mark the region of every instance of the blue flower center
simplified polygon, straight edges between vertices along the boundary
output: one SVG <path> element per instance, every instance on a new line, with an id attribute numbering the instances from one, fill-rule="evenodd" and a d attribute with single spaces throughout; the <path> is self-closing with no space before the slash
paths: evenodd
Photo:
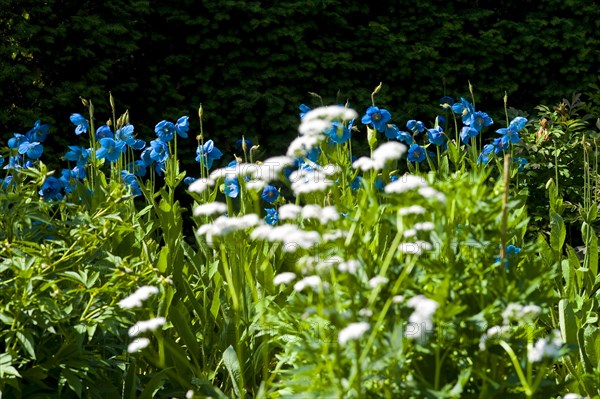
<path id="1" fill-rule="evenodd" d="M 378 121 L 382 119 L 382 117 L 381 113 L 377 112 L 371 115 L 371 119 L 374 121 Z"/>

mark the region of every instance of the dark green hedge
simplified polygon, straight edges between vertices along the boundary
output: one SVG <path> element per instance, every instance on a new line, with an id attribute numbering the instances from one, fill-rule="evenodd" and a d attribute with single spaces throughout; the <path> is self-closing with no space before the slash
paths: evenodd
<path id="1" fill-rule="evenodd" d="M 231 156 L 234 142 L 243 134 L 261 144 L 267 154 L 281 153 L 296 133 L 299 104 L 319 105 L 309 92 L 317 92 L 327 104 L 347 101 L 361 113 L 369 104 L 371 90 L 381 82 L 385 83 L 376 101 L 390 110 L 399 126 L 410 118 L 431 119 L 441 95 L 468 96 L 468 81 L 474 86 L 478 108 L 492 114 L 502 112 L 504 92 L 508 93 L 510 106 L 527 110 L 540 103 L 554 104 L 575 91 L 587 93 L 598 80 L 600 39 L 595 33 L 600 23 L 600 8 L 591 2 L 562 0 L 518 1 L 382 1 L 369 5 L 353 0 L 225 1 L 174 0 L 166 2 L 132 1 L 0 0 L 1 67 L 0 72 L 0 142 L 16 131 L 25 132 L 38 118 L 53 125 L 63 144 L 72 139 L 69 114 L 84 111 L 78 96 L 93 99 L 99 123 L 109 118 L 108 91 L 113 94 L 121 111 L 128 107 L 132 121 L 141 137 L 151 139 L 155 122 L 190 114 L 193 130 L 198 131 L 197 107 L 202 102 L 205 115 L 204 132 Z M 193 157 L 194 144 L 183 150 Z"/>

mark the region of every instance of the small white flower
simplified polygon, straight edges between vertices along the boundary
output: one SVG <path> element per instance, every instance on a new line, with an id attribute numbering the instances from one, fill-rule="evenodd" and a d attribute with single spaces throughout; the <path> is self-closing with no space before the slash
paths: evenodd
<path id="1" fill-rule="evenodd" d="M 310 204 L 303 206 L 301 214 L 302 218 L 306 219 L 310 218 L 319 219 L 321 215 L 321 207 L 317 205 L 311 204 Z"/>
<path id="2" fill-rule="evenodd" d="M 303 290 L 307 287 L 309 287 L 313 289 L 314 290 L 318 290 L 321 284 L 321 278 L 316 275 L 312 275 L 314 276 L 309 276 L 304 278 L 296 283 L 294 286 L 294 290 L 299 292 Z"/>
<path id="3" fill-rule="evenodd" d="M 144 338 L 137 338 L 132 342 L 128 345 L 128 352 L 130 353 L 134 353 L 139 351 L 145 348 L 150 344 L 150 340 L 148 338 L 142 337 Z"/>
<path id="4" fill-rule="evenodd" d="M 325 139 L 325 134 L 317 136 L 311 136 L 309 135 L 299 136 L 292 141 L 288 147 L 286 155 L 289 157 L 302 157 L 306 155 L 311 149 L 318 146 L 320 142 Z"/>
<path id="5" fill-rule="evenodd" d="M 544 358 L 555 359 L 560 356 L 560 351 L 563 345 L 563 342 L 560 337 L 560 333 L 555 330 L 552 335 L 546 338 L 541 338 L 537 340 L 534 346 L 528 348 L 528 352 L 527 354 L 529 362 L 533 363 L 536 362 L 541 362 Z"/>
<path id="6" fill-rule="evenodd" d="M 369 323 L 365 322 L 359 322 L 355 323 L 352 323 L 339 332 L 338 341 L 340 345 L 344 345 L 350 340 L 355 340 L 361 338 L 370 328 Z"/>
<path id="7" fill-rule="evenodd" d="M 372 154 L 372 158 L 377 169 L 383 169 L 388 162 L 399 159 L 406 153 L 407 149 L 405 145 L 401 143 L 394 141 L 390 141 L 380 145 L 374 150 Z"/>
<path id="8" fill-rule="evenodd" d="M 410 339 L 426 339 L 426 337 L 423 333 L 433 328 L 433 316 L 438 306 L 439 306 L 437 302 L 422 295 L 418 295 L 408 300 L 407 305 L 410 307 L 414 308 L 414 312 L 409 317 L 409 323 L 411 323 L 411 329 L 416 328 L 416 331 L 407 332 L 407 337 Z"/>
<path id="9" fill-rule="evenodd" d="M 286 285 L 290 283 L 296 278 L 296 274 L 291 272 L 284 272 L 275 276 L 273 281 L 274 285 L 286 284 L 284 285 Z"/>
<path id="10" fill-rule="evenodd" d="M 389 194 L 396 193 L 402 193 L 413 190 L 425 187 L 429 187 L 427 183 L 422 177 L 406 174 L 401 176 L 396 180 L 390 183 L 385 186 L 384 191 Z"/>
<path id="11" fill-rule="evenodd" d="M 503 338 L 511 330 L 511 326 L 494 326 L 489 328 L 486 333 L 481 336 L 479 346 L 480 350 L 482 351 L 486 349 L 488 344 L 488 341 L 493 340 L 497 338 Z"/>
<path id="12" fill-rule="evenodd" d="M 276 156 L 265 159 L 260 165 L 261 169 L 260 175 L 257 174 L 256 177 L 266 182 L 269 182 L 278 179 L 280 175 L 286 167 L 293 165 L 295 161 L 294 158 L 286 156 Z"/>
<path id="13" fill-rule="evenodd" d="M 150 297 L 150 296 L 159 292 L 158 288 L 153 286 L 142 286 L 136 290 L 133 294 L 123 299 L 118 303 L 121 308 L 126 309 L 130 309 L 136 307 L 141 307 L 143 302 Z"/>
<path id="14" fill-rule="evenodd" d="M 212 202 L 199 205 L 194 209 L 194 216 L 211 216 L 215 214 L 224 214 L 227 210 L 227 205 L 221 202 Z"/>
<path id="15" fill-rule="evenodd" d="M 266 186 L 267 184 L 265 181 L 261 180 L 253 180 L 246 183 L 246 187 L 248 190 L 257 191 L 263 190 Z"/>
<path id="16" fill-rule="evenodd" d="M 294 204 L 285 204 L 281 206 L 280 206 L 278 210 L 280 220 L 286 220 L 295 219 L 302 211 L 302 207 L 299 206 Z"/>
<path id="17" fill-rule="evenodd" d="M 376 276 L 369 280 L 369 286 L 374 289 L 375 288 L 381 285 L 388 283 L 389 279 L 383 276 Z"/>
<path id="18" fill-rule="evenodd" d="M 193 399 L 194 395 L 194 391 L 192 390 L 188 390 L 186 393 L 186 399 Z"/>
<path id="19" fill-rule="evenodd" d="M 505 309 L 502 314 L 504 323 L 506 326 L 512 322 L 523 323 L 530 323 L 534 322 L 541 312 L 541 308 L 536 305 L 528 305 L 524 306 L 516 303 L 509 303 Z"/>
<path id="20" fill-rule="evenodd" d="M 589 399 L 589 397 L 582 397 L 582 396 L 575 393 L 568 393 L 561 398 L 563 399 Z M 561 399 L 560 397 L 556 399 Z"/>
<path id="21" fill-rule="evenodd" d="M 355 274 L 360 267 L 360 263 L 356 260 L 352 259 L 341 263 L 338 266 L 338 270 L 342 272 L 347 272 L 351 274 Z"/>
<path id="22" fill-rule="evenodd" d="M 353 162 L 352 167 L 355 169 L 359 169 L 363 171 L 367 171 L 371 170 L 375 168 L 375 163 L 372 159 L 368 157 L 362 156 Z"/>
<path id="23" fill-rule="evenodd" d="M 363 308 L 364 309 L 360 309 L 358 313 L 360 316 L 367 317 L 371 317 L 373 315 L 373 311 L 369 309 Z"/>
<path id="24" fill-rule="evenodd" d="M 421 223 L 417 223 L 412 227 L 416 230 L 425 231 L 429 231 L 434 229 L 434 224 L 431 222 L 423 222 Z"/>
<path id="25" fill-rule="evenodd" d="M 404 302 L 405 298 L 403 295 L 394 295 L 396 296 L 392 297 L 392 302 L 395 303 L 400 303 Z"/>
<path id="26" fill-rule="evenodd" d="M 338 105 L 330 105 L 332 106 L 319 107 L 309 111 L 304 116 L 302 120 L 304 121 L 323 120 L 331 121 L 339 119 L 346 121 L 359 117 L 355 110 Z"/>
<path id="27" fill-rule="evenodd" d="M 419 188 L 418 193 L 425 198 L 428 198 L 435 199 L 442 203 L 445 203 L 445 196 L 441 193 L 431 187 L 423 187 Z"/>
<path id="28" fill-rule="evenodd" d="M 200 179 L 196 179 L 188 188 L 188 191 L 197 193 L 201 193 L 208 189 L 210 187 L 214 186 L 215 182 L 211 179 L 204 179 L 198 178 Z"/>
<path id="29" fill-rule="evenodd" d="M 340 215 L 335 206 L 329 206 L 322 208 L 320 217 L 321 223 L 322 224 L 326 224 L 330 222 L 339 220 Z"/>
<path id="30" fill-rule="evenodd" d="M 402 208 L 399 210 L 399 214 L 403 216 L 405 215 L 412 214 L 424 214 L 427 210 L 421 206 L 417 205 L 413 205 L 408 207 Z"/>
<path id="31" fill-rule="evenodd" d="M 159 327 L 165 324 L 166 321 L 164 317 L 159 317 L 143 321 L 139 321 L 133 326 L 129 329 L 128 334 L 131 337 L 137 336 L 138 334 L 143 333 L 147 331 L 154 331 Z"/>
<path id="32" fill-rule="evenodd" d="M 403 232 L 403 237 L 408 238 L 416 236 L 417 232 L 416 229 L 412 228 L 414 229 L 408 229 Z"/>

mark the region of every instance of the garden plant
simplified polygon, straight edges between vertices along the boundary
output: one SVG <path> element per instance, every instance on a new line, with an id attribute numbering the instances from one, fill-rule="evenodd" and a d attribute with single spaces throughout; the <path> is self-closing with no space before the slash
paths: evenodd
<path id="1" fill-rule="evenodd" d="M 355 111 L 348 100 L 341 104 L 299 105 L 298 134 L 282 155 L 257 160 L 261 145 L 243 137 L 232 137 L 230 143 L 215 142 L 203 128 L 204 110 L 200 104 L 197 117 L 176 115 L 156 123 L 153 133 L 135 130 L 134 118 L 109 95 L 110 115 L 95 115 L 93 99 L 82 99 L 82 110 L 71 115 L 72 132 L 57 132 L 39 119 L 27 132 L 10 134 L 0 154 L 0 398 L 600 398 L 600 346 L 598 250 L 598 130 L 591 107 L 577 96 L 527 112 L 509 107 L 506 95 L 502 104 L 505 118 L 497 121 L 478 108 L 473 89 L 469 84 L 470 98 L 444 96 L 429 121 L 396 119 L 377 98 L 384 85 L 374 88 L 369 108 Z M 67 142 L 60 170 L 49 170 L 44 161 L 44 143 L 58 134 Z M 195 170 L 182 169 L 177 147 L 196 147 Z M 237 148 L 231 154 L 219 148 Z"/>

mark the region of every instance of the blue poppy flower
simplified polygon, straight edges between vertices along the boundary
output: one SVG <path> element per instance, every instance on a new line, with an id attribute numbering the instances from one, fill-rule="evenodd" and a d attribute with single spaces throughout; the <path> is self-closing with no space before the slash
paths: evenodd
<path id="1" fill-rule="evenodd" d="M 96 131 L 95 136 L 96 140 L 100 140 L 104 138 L 114 138 L 114 136 L 112 132 L 110 127 L 107 125 L 101 125 Z"/>
<path id="2" fill-rule="evenodd" d="M 493 140 L 494 152 L 497 155 L 502 152 L 508 149 L 508 141 L 505 145 L 503 142 L 501 137 L 500 137 Z"/>
<path id="3" fill-rule="evenodd" d="M 505 259 L 504 266 L 506 270 L 508 270 L 510 265 L 515 263 L 521 250 L 522 249 L 511 244 L 509 244 L 505 249 Z M 502 261 L 498 255 L 495 259 L 496 263 Z"/>
<path id="4" fill-rule="evenodd" d="M 43 152 L 43 146 L 38 142 L 24 142 L 19 146 L 18 150 L 19 154 L 25 154 L 31 159 L 39 159 Z"/>
<path id="5" fill-rule="evenodd" d="M 134 136 L 134 126 L 130 124 L 127 124 L 116 131 L 115 136 L 115 140 L 125 141 L 126 145 L 135 150 L 139 150 L 143 149 L 146 145 L 145 141 L 140 139 L 136 139 Z"/>
<path id="6" fill-rule="evenodd" d="M 438 126 L 437 128 L 428 129 L 427 132 L 428 137 L 429 141 L 435 145 L 440 146 L 444 145 L 445 141 L 445 136 L 443 131 L 441 127 Z"/>
<path id="7" fill-rule="evenodd" d="M 465 126 L 461 129 L 460 136 L 461 140 L 464 144 L 468 144 L 471 138 L 475 137 L 480 133 L 476 129 L 470 126 Z"/>
<path id="8" fill-rule="evenodd" d="M 495 132 L 502 135 L 501 139 L 504 146 L 508 146 L 509 143 L 518 144 L 521 140 L 519 136 L 519 131 L 523 129 L 527 123 L 527 119 L 523 117 L 515 117 L 511 122 L 507 128 L 500 128 Z"/>
<path id="9" fill-rule="evenodd" d="M 181 116 L 177 121 L 174 127 L 176 132 L 180 137 L 184 138 L 188 138 L 188 134 L 187 133 L 189 129 L 189 117 L 187 116 Z"/>
<path id="10" fill-rule="evenodd" d="M 518 167 L 518 171 L 521 172 L 524 170 L 524 166 L 528 164 L 529 163 L 527 159 L 525 158 L 519 157 L 515 157 L 513 160 L 513 162 L 517 162 L 519 166 Z"/>
<path id="11" fill-rule="evenodd" d="M 204 145 L 198 147 L 196 151 L 197 156 L 196 156 L 195 160 L 203 165 L 209 169 L 211 168 L 214 160 L 221 158 L 223 154 L 218 148 L 214 146 L 214 142 L 212 140 L 208 140 Z"/>
<path id="12" fill-rule="evenodd" d="M 166 143 L 170 142 L 174 138 L 175 130 L 175 125 L 169 121 L 164 120 L 155 125 L 155 132 L 160 140 Z"/>
<path id="13" fill-rule="evenodd" d="M 493 121 L 491 117 L 489 117 L 487 113 L 477 111 L 470 114 L 468 121 L 464 123 L 479 132 L 485 127 L 492 125 Z"/>
<path id="14" fill-rule="evenodd" d="M 408 151 L 408 160 L 411 162 L 420 162 L 418 163 L 425 161 L 426 159 L 425 149 L 415 143 L 411 145 Z"/>
<path id="15" fill-rule="evenodd" d="M 270 225 L 274 225 L 278 222 L 278 218 L 279 218 L 277 210 L 274 208 L 266 208 L 264 209 L 267 213 L 265 217 L 265 222 Z"/>
<path id="16" fill-rule="evenodd" d="M 224 182 L 223 189 L 224 194 L 231 198 L 235 198 L 239 195 L 240 189 L 239 182 L 237 178 L 238 177 L 226 175 Z"/>
<path id="17" fill-rule="evenodd" d="M 4 160 L 3 156 L 0 155 L 0 167 L 4 164 Z"/>
<path id="18" fill-rule="evenodd" d="M 462 119 L 463 123 L 470 118 L 470 115 L 475 111 L 474 107 L 470 102 L 465 99 L 461 97 L 460 102 L 457 102 L 453 104 L 451 108 L 454 113 L 462 116 Z"/>
<path id="19" fill-rule="evenodd" d="M 455 102 L 455 101 L 452 97 L 448 96 L 442 96 L 444 97 L 440 98 L 439 103 L 442 105 L 447 104 L 450 106 L 452 106 Z"/>
<path id="20" fill-rule="evenodd" d="M 335 121 L 331 123 L 331 127 L 324 132 L 329 135 L 330 141 L 336 144 L 342 144 L 350 140 L 351 136 L 350 132 L 352 128 L 353 121 L 350 121 L 349 126 L 345 127 L 342 123 Z"/>
<path id="21" fill-rule="evenodd" d="M 150 152 L 149 157 L 154 161 L 158 163 L 165 163 L 169 156 L 169 150 L 168 146 L 166 142 L 160 139 L 155 139 L 150 142 Z"/>
<path id="22" fill-rule="evenodd" d="M 367 110 L 365 115 L 362 117 L 361 122 L 366 125 L 371 124 L 377 131 L 381 132 L 385 132 L 387 122 L 391 120 L 391 115 L 389 111 L 380 108 L 376 106 L 370 106 Z"/>
<path id="23" fill-rule="evenodd" d="M 97 150 L 96 157 L 99 159 L 107 159 L 112 163 L 117 161 L 121 155 L 126 150 L 126 146 L 125 142 L 121 141 L 116 141 L 111 138 L 104 138 L 99 141 L 101 147 Z"/>
<path id="24" fill-rule="evenodd" d="M 44 142 L 47 136 L 49 131 L 50 125 L 46 124 L 41 124 L 41 120 L 37 120 L 31 130 L 26 133 L 28 141 L 33 142 L 37 141 L 38 142 Z"/>
<path id="25" fill-rule="evenodd" d="M 81 115 L 77 113 L 73 113 L 70 117 L 70 121 L 76 126 L 75 131 L 76 134 L 79 135 L 83 133 L 86 133 L 88 129 L 88 123 L 86 119 Z"/>
<path id="26" fill-rule="evenodd" d="M 421 133 L 425 130 L 425 126 L 423 122 L 414 120 L 409 120 L 406 125 L 407 128 L 414 134 Z"/>
<path id="27" fill-rule="evenodd" d="M 267 185 L 263 190 L 261 196 L 261 198 L 265 201 L 269 203 L 273 203 L 276 201 L 280 194 L 276 187 L 275 187 L 271 185 Z"/>
<path id="28" fill-rule="evenodd" d="M 12 138 L 9 139 L 7 145 L 8 143 L 8 148 L 14 149 L 16 148 L 18 149 L 20 145 L 29 141 L 27 137 L 24 135 L 18 133 L 14 133 Z"/>
<path id="29" fill-rule="evenodd" d="M 183 181 L 186 185 L 189 185 L 196 181 L 197 179 L 193 177 L 189 176 L 187 177 L 185 177 Z"/>
<path id="30" fill-rule="evenodd" d="M 137 196 L 142 195 L 142 192 L 138 182 L 134 174 L 133 174 L 126 170 L 122 170 L 121 173 L 121 177 L 125 185 L 129 188 L 130 188 L 133 196 Z"/>
<path id="31" fill-rule="evenodd" d="M 311 108 L 304 104 L 302 104 L 298 107 L 300 111 L 299 115 L 301 119 L 310 111 L 311 111 Z"/>
<path id="32" fill-rule="evenodd" d="M 63 183 L 58 179 L 53 176 L 48 176 L 42 185 L 41 189 L 39 193 L 44 199 L 49 200 L 62 200 L 63 196 L 62 191 L 63 187 Z"/>
<path id="33" fill-rule="evenodd" d="M 74 189 L 75 191 L 78 178 L 77 172 L 70 169 L 63 169 L 61 172 L 61 176 L 59 179 L 62 184 L 66 194 L 70 194 Z"/>
<path id="34" fill-rule="evenodd" d="M 90 151 L 80 146 L 69 146 L 70 151 L 65 154 L 65 159 L 69 161 L 76 162 L 77 165 L 81 167 L 85 166 L 89 159 Z"/>
<path id="35" fill-rule="evenodd" d="M 0 179 L 0 183 L 2 184 L 2 189 L 5 190 L 9 187 L 10 187 L 11 184 L 16 187 L 16 183 L 13 181 L 13 177 L 12 175 L 8 175 L 5 179 Z"/>
<path id="36" fill-rule="evenodd" d="M 251 140 L 244 138 L 236 140 L 236 150 L 241 153 L 247 152 L 253 145 L 253 143 Z"/>
<path id="37" fill-rule="evenodd" d="M 489 161 L 489 155 L 493 152 L 495 148 L 493 144 L 485 144 L 483 148 L 481 153 L 478 157 L 477 161 L 477 165 L 482 163 L 485 165 L 487 165 Z"/>

